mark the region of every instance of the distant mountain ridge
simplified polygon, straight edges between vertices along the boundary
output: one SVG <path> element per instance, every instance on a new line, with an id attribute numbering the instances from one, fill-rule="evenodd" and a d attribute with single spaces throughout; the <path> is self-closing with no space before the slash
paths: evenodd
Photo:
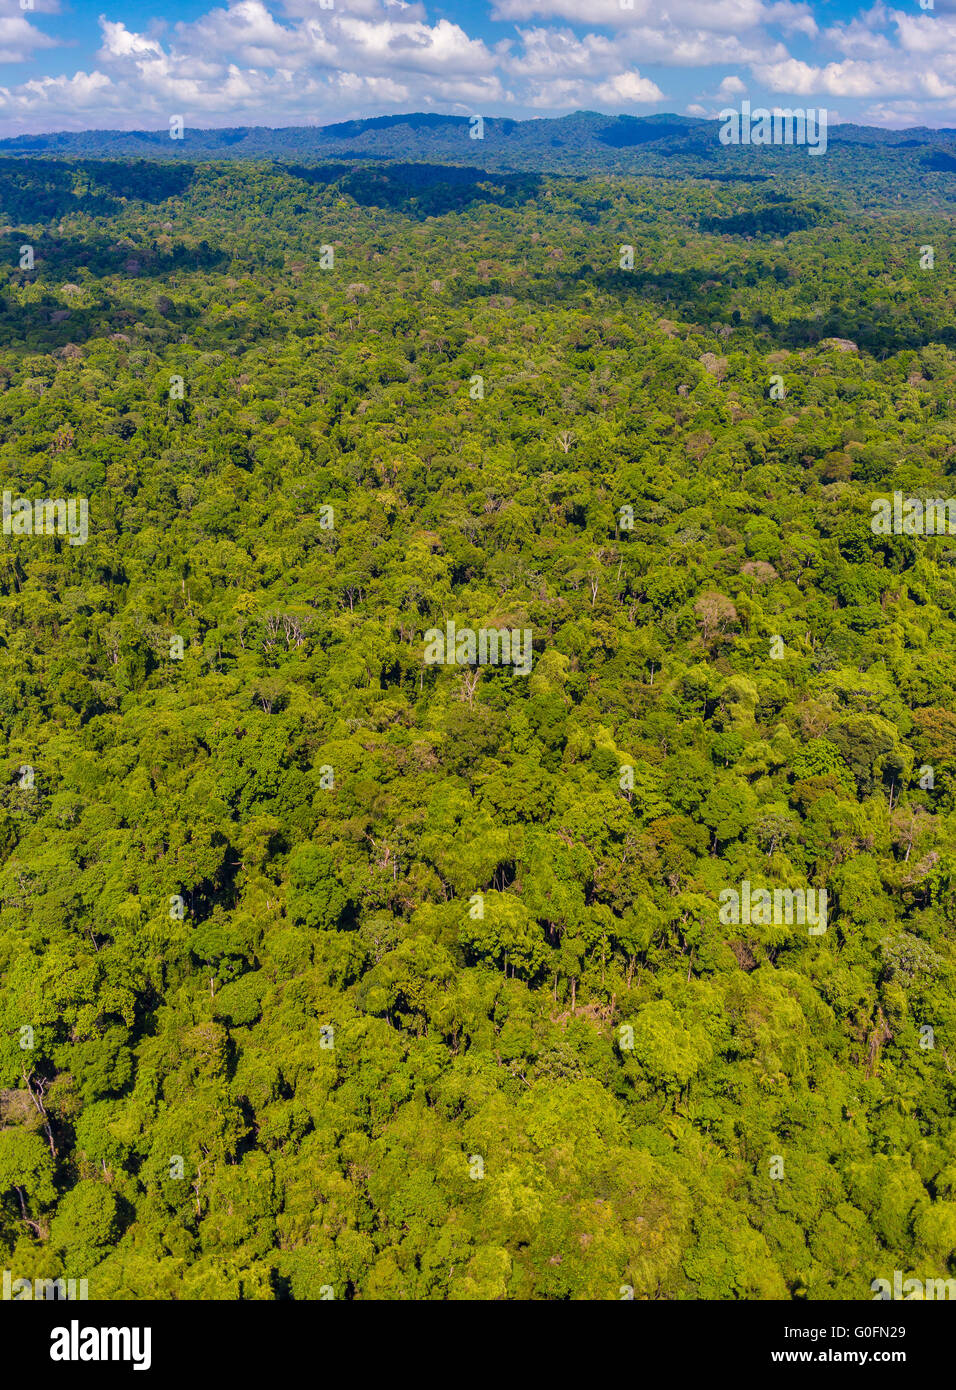
<path id="1" fill-rule="evenodd" d="M 829 127 L 827 157 L 810 159 L 801 147 L 723 146 L 719 139 L 720 121 L 667 113 L 638 116 L 579 111 L 567 116 L 532 119 L 484 118 L 482 139 L 472 138 L 472 118 L 432 113 L 414 112 L 314 126 L 186 129 L 183 140 L 173 140 L 168 131 L 92 131 L 26 135 L 0 140 L 0 157 L 137 158 L 173 160 L 250 159 L 304 164 L 368 160 L 453 164 L 511 173 L 642 175 L 750 180 L 771 178 L 789 183 L 866 186 L 868 193 L 895 201 L 922 195 L 951 199 L 956 171 L 956 129 L 915 128 L 899 130 L 844 124 Z"/>
<path id="2" fill-rule="evenodd" d="M 299 157 L 311 150 L 324 159 L 338 149 L 352 157 L 363 151 L 375 157 L 418 154 L 433 156 L 439 146 L 460 160 L 487 163 L 497 157 L 519 160 L 577 142 L 579 155 L 592 152 L 595 145 L 609 149 L 635 149 L 653 143 L 668 149 L 692 147 L 698 154 L 717 154 L 722 150 L 717 137 L 720 121 L 665 113 L 650 116 L 610 115 L 582 110 L 567 116 L 535 119 L 484 118 L 484 138 L 471 139 L 472 118 L 417 112 L 352 120 L 322 126 L 187 128 L 183 140 L 173 140 L 167 130 L 147 131 L 93 130 L 0 138 L 0 154 L 112 155 L 184 157 L 261 157 L 293 153 Z M 901 148 L 931 145 L 956 147 L 956 128 L 891 130 L 848 123 L 830 127 L 830 142 Z"/>

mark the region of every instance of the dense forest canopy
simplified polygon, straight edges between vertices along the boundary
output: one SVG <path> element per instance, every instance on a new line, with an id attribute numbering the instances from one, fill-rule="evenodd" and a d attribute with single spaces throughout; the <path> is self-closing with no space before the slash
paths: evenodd
<path id="1" fill-rule="evenodd" d="M 956 539 L 873 529 L 874 499 L 948 499 L 956 470 L 953 173 L 925 167 L 905 196 L 866 148 L 853 186 L 818 168 L 840 150 L 785 180 L 670 178 L 415 162 L 123 161 L 32 156 L 0 159 L 0 448 L 3 488 L 14 499 L 86 499 L 89 535 L 4 533 L 0 590 L 0 1263 L 28 1277 L 85 1276 L 91 1297 L 441 1299 L 870 1299 L 873 1279 L 956 1274 Z M 531 631 L 531 669 L 425 661 L 427 632 Z M 825 892 L 825 931 L 749 909 L 753 894 Z M 728 891 L 749 910 L 720 915 Z"/>

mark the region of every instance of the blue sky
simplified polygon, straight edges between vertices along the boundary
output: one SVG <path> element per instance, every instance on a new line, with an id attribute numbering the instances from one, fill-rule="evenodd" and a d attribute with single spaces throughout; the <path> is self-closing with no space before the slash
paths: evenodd
<path id="1" fill-rule="evenodd" d="M 170 115 L 182 115 L 188 126 L 319 124 L 362 116 L 413 110 L 539 118 L 584 109 L 633 114 L 669 111 L 709 116 L 748 97 L 754 104 L 826 107 L 831 123 L 846 120 L 886 126 L 956 126 L 956 0 L 596 0 L 218 0 L 180 0 L 174 5 L 138 0 L 0 0 L 0 134 L 86 128 L 167 128 Z"/>

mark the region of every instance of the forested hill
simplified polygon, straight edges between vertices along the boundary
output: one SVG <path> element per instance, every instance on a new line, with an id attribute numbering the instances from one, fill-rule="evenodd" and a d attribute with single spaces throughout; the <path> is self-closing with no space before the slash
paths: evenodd
<path id="1" fill-rule="evenodd" d="M 477 165 L 492 170 L 589 174 L 651 174 L 670 177 L 755 178 L 828 184 L 835 188 L 851 186 L 865 203 L 876 196 L 890 200 L 952 198 L 956 179 L 956 129 L 891 131 L 845 124 L 829 128 L 826 157 L 809 157 L 805 147 L 723 147 L 718 138 L 720 122 L 669 114 L 641 117 L 580 112 L 565 117 L 528 120 L 484 118 L 481 139 L 473 139 L 471 119 L 423 112 L 349 121 L 321 127 L 197 129 L 186 127 L 182 140 L 172 140 L 169 131 L 93 131 L 22 136 L 0 141 L 0 153 L 21 156 L 182 158 L 186 159 L 247 158 L 306 162 L 369 159 Z"/>
<path id="2" fill-rule="evenodd" d="M 25 1277 L 86 1277 L 91 1299 L 871 1299 L 874 1279 L 950 1279 L 956 1267 L 956 540 L 872 529 L 874 501 L 950 497 L 956 485 L 956 234 L 941 191 L 881 211 L 862 182 L 843 190 L 623 176 L 589 177 L 295 160 L 135 163 L 30 156 L 0 161 L 0 477 L 10 497 L 88 504 L 88 535 L 7 530 L 0 544 L 0 1266 Z M 427 659 L 447 623 L 527 635 L 522 666 Z M 752 893 L 815 895 L 814 922 L 750 910 Z"/>

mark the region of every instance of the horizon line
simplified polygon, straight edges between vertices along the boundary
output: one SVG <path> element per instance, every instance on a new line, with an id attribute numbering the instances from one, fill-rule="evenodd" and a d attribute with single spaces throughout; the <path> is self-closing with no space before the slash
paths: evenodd
<path id="1" fill-rule="evenodd" d="M 201 126 L 185 124 L 183 128 L 200 134 L 235 131 L 282 133 L 289 131 L 321 131 L 339 127 L 420 116 L 435 120 L 468 124 L 472 117 L 447 113 L 411 110 L 356 117 L 322 123 L 306 122 L 275 126 L 264 124 L 246 124 Z M 483 116 L 486 123 L 507 122 L 512 125 L 526 125 L 567 120 L 577 116 L 593 116 L 612 121 L 622 120 L 647 121 L 670 119 L 693 125 L 720 123 L 722 116 L 695 116 L 667 111 L 637 115 L 627 112 L 611 112 L 579 108 L 559 115 L 518 117 L 505 115 Z M 63 137 L 72 138 L 83 136 L 169 136 L 169 124 L 155 128 L 143 127 L 90 126 L 79 129 L 61 128 L 0 136 L 0 147 L 17 141 Z M 839 121 L 831 124 L 831 129 L 851 128 L 901 134 L 913 131 L 925 131 L 935 134 L 956 134 L 956 126 L 934 126 L 920 125 L 898 126 L 867 125 L 856 121 Z M 789 107 L 780 104 L 752 107 L 752 110 L 766 110 L 772 113 L 790 110 L 820 110 L 826 107 Z M 739 110 L 744 97 L 736 107 L 728 105 L 721 110 Z"/>

